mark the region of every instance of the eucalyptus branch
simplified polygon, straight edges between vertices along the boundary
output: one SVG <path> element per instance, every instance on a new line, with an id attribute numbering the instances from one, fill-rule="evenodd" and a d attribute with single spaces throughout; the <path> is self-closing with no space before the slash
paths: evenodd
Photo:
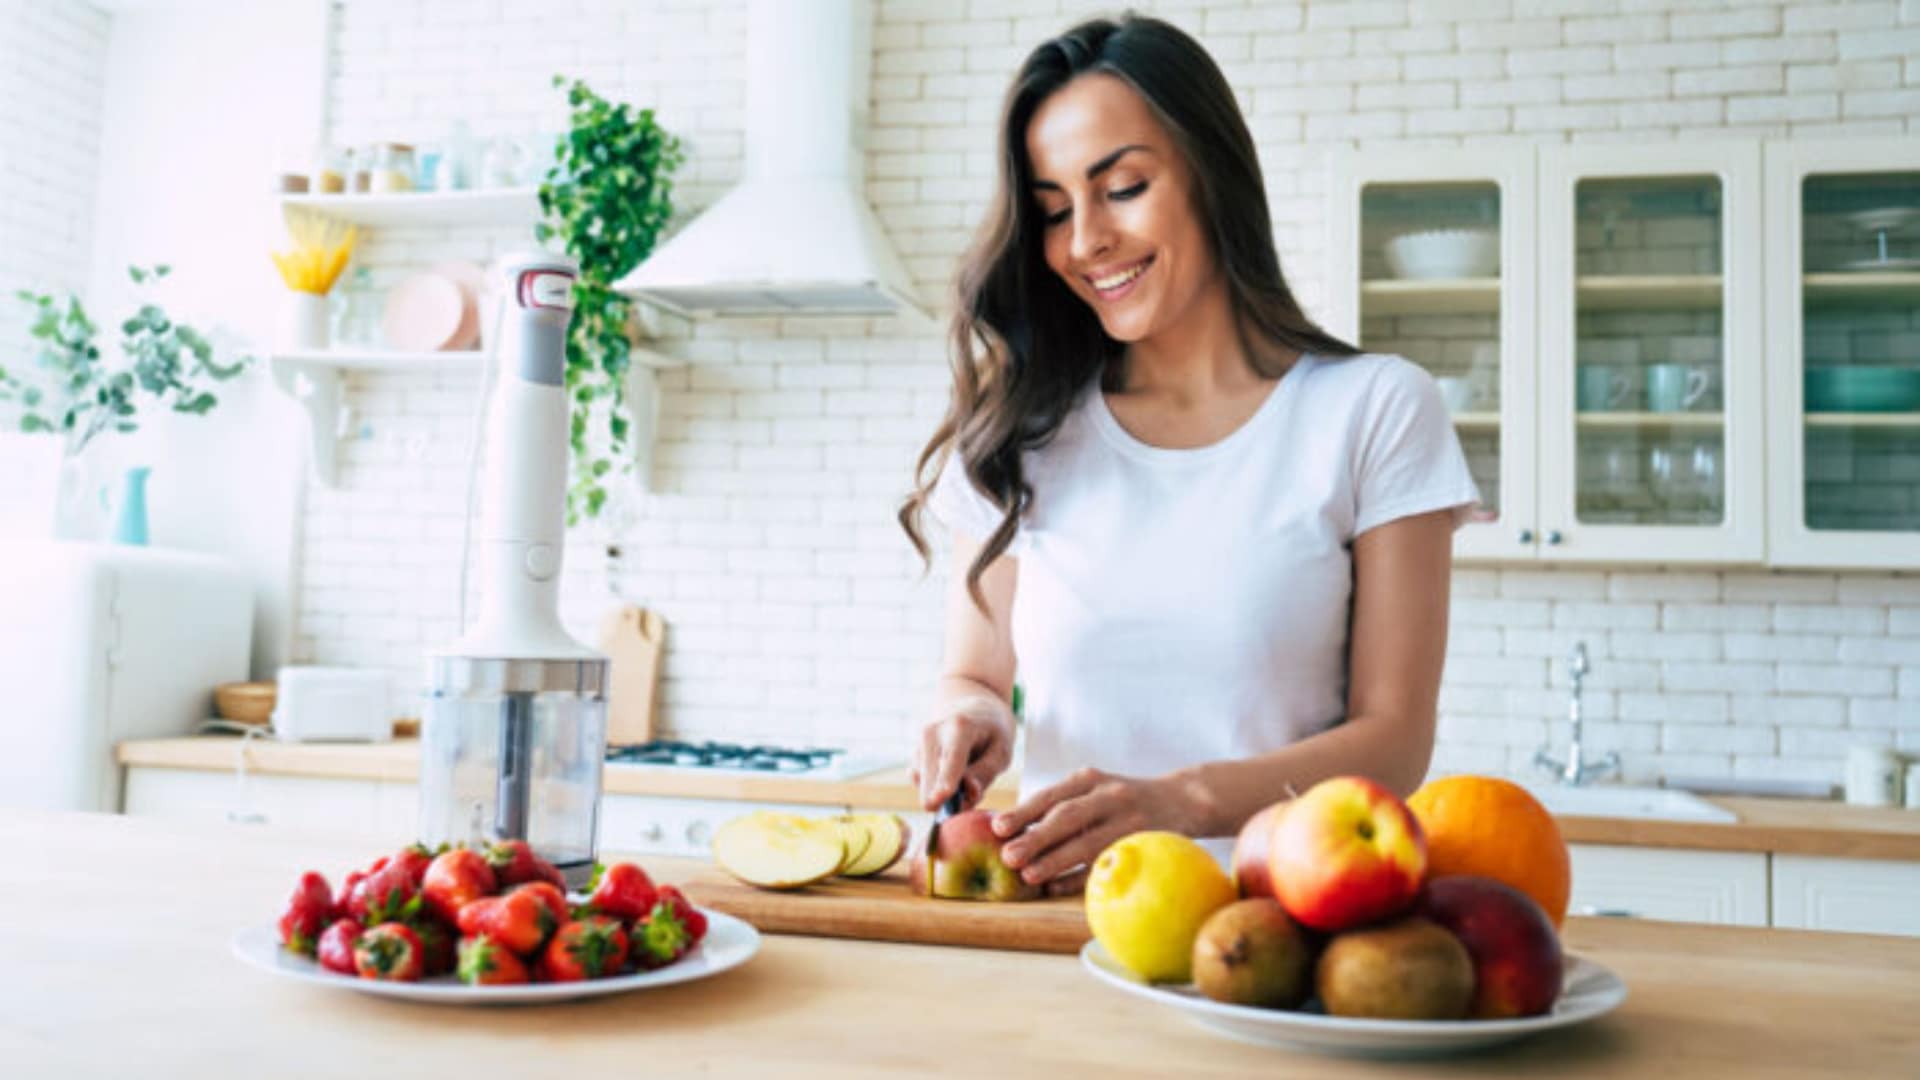
<path id="1" fill-rule="evenodd" d="M 77 454 L 98 436 L 110 430 L 123 433 L 137 430 L 138 398 L 147 396 L 170 402 L 171 411 L 202 416 L 218 402 L 205 383 L 223 381 L 239 376 L 253 359 L 244 355 L 225 367 L 214 360 L 211 343 L 193 327 L 173 321 L 159 306 L 147 302 L 121 324 L 120 354 L 129 362 L 119 368 L 107 365 L 96 342 L 98 330 L 76 295 L 48 295 L 21 289 L 16 296 L 35 309 L 29 335 L 38 345 L 31 358 L 38 377 L 28 381 L 0 366 L 0 401 L 17 401 L 19 430 L 61 434 L 66 454 Z M 129 267 L 129 275 L 138 286 L 166 276 L 170 268 L 164 264 L 148 269 Z"/>

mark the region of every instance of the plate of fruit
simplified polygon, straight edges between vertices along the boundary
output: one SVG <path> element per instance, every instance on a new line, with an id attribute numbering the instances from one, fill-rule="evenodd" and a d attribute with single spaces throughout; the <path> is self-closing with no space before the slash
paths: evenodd
<path id="1" fill-rule="evenodd" d="M 1180 1013 L 1205 1027 L 1243 1040 L 1321 1053 L 1390 1057 L 1452 1054 L 1592 1020 L 1619 1007 L 1627 985 L 1603 964 L 1563 951 L 1559 931 L 1570 889 L 1570 863 L 1555 820 L 1522 788 L 1500 778 L 1466 776 L 1437 779 L 1406 800 L 1362 777 L 1334 777 L 1252 816 L 1239 831 L 1229 874 L 1196 841 L 1170 832 L 1139 832 L 1111 844 L 1096 860 L 1086 884 L 1087 916 L 1094 938 L 1080 952 L 1083 967 L 1102 982 Z"/>
<path id="2" fill-rule="evenodd" d="M 742 920 L 691 905 L 674 885 L 655 885 L 640 866 L 626 861 L 598 867 L 586 891 L 568 894 L 560 873 L 521 841 L 506 841 L 481 847 L 413 845 L 346 875 L 337 894 L 317 871 L 301 875 L 277 923 L 243 929 L 231 942 L 238 958 L 273 975 L 388 997 L 449 1004 L 510 1004 L 554 1002 L 658 987 L 705 978 L 745 963 L 760 948 L 759 932 Z"/>

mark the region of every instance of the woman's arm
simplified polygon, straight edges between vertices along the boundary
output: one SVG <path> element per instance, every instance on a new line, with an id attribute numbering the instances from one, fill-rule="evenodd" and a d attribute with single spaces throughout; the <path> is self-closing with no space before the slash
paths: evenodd
<path id="1" fill-rule="evenodd" d="M 979 584 L 988 610 L 982 614 L 967 589 L 967 571 L 979 552 L 980 542 L 956 532 L 951 545 L 952 570 L 947 591 L 944 655 L 932 718 L 923 728 L 909 773 L 926 809 L 934 810 L 960 785 L 967 787 L 965 802 L 971 806 L 1010 763 L 1014 736 L 1014 723 L 1009 703 L 1017 665 L 1009 625 L 1017 578 L 1017 561 L 1004 555 L 990 563 Z"/>
<path id="2" fill-rule="evenodd" d="M 996 821 L 996 832 L 1009 837 L 1031 824 L 1033 828 L 1007 845 L 1005 856 L 1032 880 L 1046 881 L 1095 857 L 1109 842 L 1138 829 L 1168 829 L 1196 836 L 1231 836 L 1257 810 L 1328 777 L 1349 774 L 1367 775 L 1404 797 L 1421 784 L 1430 761 L 1447 633 L 1453 512 L 1443 510 L 1395 520 L 1360 535 L 1353 543 L 1354 583 L 1349 651 L 1348 713 L 1344 723 L 1285 748 L 1248 759 L 1208 762 L 1156 778 L 1134 779 L 1085 770 L 1029 798 Z"/>

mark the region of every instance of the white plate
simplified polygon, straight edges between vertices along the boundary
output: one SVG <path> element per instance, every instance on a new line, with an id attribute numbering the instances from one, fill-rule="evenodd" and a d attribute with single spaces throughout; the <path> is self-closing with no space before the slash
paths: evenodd
<path id="1" fill-rule="evenodd" d="M 274 926 L 256 926 L 239 932 L 231 944 L 236 957 L 272 974 L 328 987 L 428 1003 L 478 1005 L 548 1003 L 672 985 L 709 977 L 744 963 L 760 949 L 760 935 L 751 925 L 728 915 L 702 908 L 709 921 L 708 932 L 699 945 L 676 963 L 661 969 L 587 981 L 498 986 L 467 986 L 449 974 L 415 982 L 394 982 L 351 977 L 322 969 L 315 960 L 282 950 Z"/>
<path id="2" fill-rule="evenodd" d="M 1097 941 L 1089 941 L 1080 953 L 1083 966 L 1103 982 L 1184 1013 L 1199 1024 L 1246 1041 L 1318 1053 L 1375 1057 L 1422 1057 L 1455 1053 L 1513 1040 L 1541 1031 L 1581 1023 L 1613 1010 L 1626 998 L 1626 986 L 1618 976 L 1601 965 L 1576 956 L 1567 955 L 1563 992 L 1548 1015 L 1503 1020 L 1419 1021 L 1378 1020 L 1327 1016 L 1319 1013 L 1258 1008 L 1216 1002 L 1202 996 L 1189 985 L 1152 985 L 1140 982 L 1106 953 Z"/>

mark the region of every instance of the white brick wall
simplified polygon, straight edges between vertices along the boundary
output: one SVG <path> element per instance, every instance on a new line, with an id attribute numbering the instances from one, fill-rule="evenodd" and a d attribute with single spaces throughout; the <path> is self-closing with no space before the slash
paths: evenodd
<path id="1" fill-rule="evenodd" d="M 14 297 L 20 288 L 40 292 L 84 289 L 87 280 L 96 175 L 98 171 L 109 18 L 90 4 L 68 0 L 0 0 L 0 141 L 0 365 L 16 371 L 29 368 L 28 307 Z M 43 448 L 10 432 L 0 436 L 0 520 L 14 514 L 40 516 L 40 506 L 24 507 L 25 500 L 43 498 L 37 467 L 44 464 Z M 0 417 L 0 428 L 13 428 L 11 416 Z M 18 457 L 30 460 L 36 468 L 23 468 Z"/>
<path id="2" fill-rule="evenodd" d="M 699 363 L 667 374 L 655 489 L 620 523 L 580 530 L 569 542 L 564 612 L 577 633 L 588 636 L 615 593 L 659 608 L 671 624 L 663 722 L 680 735 L 831 742 L 901 752 L 938 658 L 940 571 L 924 580 L 891 518 L 913 457 L 944 405 L 942 334 L 885 321 L 702 323 L 663 349 Z M 1677 140 L 1734 132 L 1775 137 L 1920 131 L 1920 13 L 1912 4 L 1735 2 L 1729 9 L 1575 0 L 1544 7 L 1496 2 L 1142 3 L 1195 33 L 1221 60 L 1260 141 L 1284 262 L 1310 307 L 1322 294 L 1325 153 L 1339 143 L 1451 145 L 1598 139 Z M 1838 779 L 1846 744 L 1856 739 L 1920 749 L 1920 580 L 1890 575 L 1512 568 L 1458 572 L 1437 768 L 1522 772 L 1542 740 L 1564 743 L 1567 650 L 1584 640 L 1594 663 L 1585 698 L 1590 744 L 1619 750 L 1633 779 L 1673 772 Z M 584 77 L 604 94 L 652 106 L 689 147 L 678 205 L 694 211 L 722 192 L 741 170 L 745 24 L 741 3 L 423 2 L 344 3 L 335 37 L 331 120 L 336 141 L 438 136 L 459 116 L 484 135 L 558 129 L 565 109 L 546 81 L 556 71 Z M 355 377 L 349 395 L 368 427 L 342 454 L 342 486 L 310 499 L 297 654 L 301 659 L 389 665 L 403 694 L 418 691 L 425 648 L 454 636 L 463 458 L 473 378 L 445 373 Z M 1100 4 L 1049 0 L 880 0 L 876 16 L 868 193 L 926 296 L 939 299 L 991 184 L 993 121 L 1005 81 L 1027 48 Z M 484 258 L 513 236 L 465 233 L 380 236 L 365 254 L 384 280 L 446 253 Z M 623 565 L 610 571 L 604 545 L 611 531 L 623 540 Z"/>

